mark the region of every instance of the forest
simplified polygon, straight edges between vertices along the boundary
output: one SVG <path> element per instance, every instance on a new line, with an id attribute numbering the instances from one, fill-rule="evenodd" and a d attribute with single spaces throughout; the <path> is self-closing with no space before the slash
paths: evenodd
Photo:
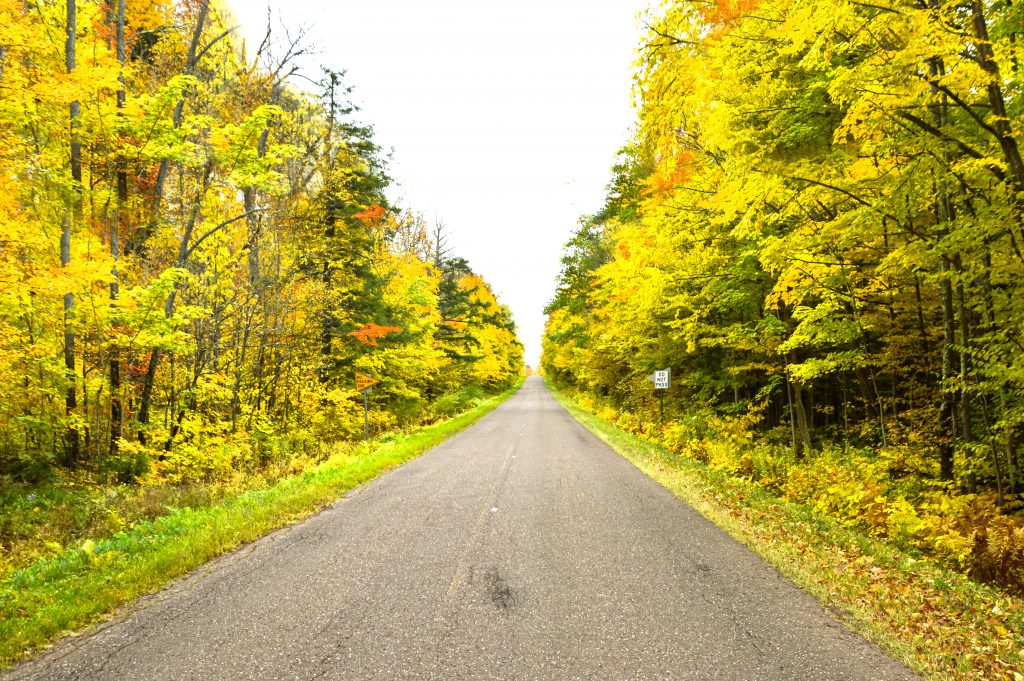
<path id="1" fill-rule="evenodd" d="M 636 67 L 637 127 L 613 168 L 603 210 L 583 218 L 564 250 L 558 286 L 548 308 L 542 368 L 553 382 L 594 413 L 671 450 L 807 506 L 817 514 L 1017 593 L 1024 589 L 1024 166 L 1021 153 L 1024 19 L 1020 4 L 1006 0 L 827 0 L 749 0 L 706 2 L 672 0 L 650 15 Z M 673 371 L 662 420 L 650 374 L 666 367 Z"/>
<path id="2" fill-rule="evenodd" d="M 379 379 L 368 399 L 370 433 L 377 436 L 450 417 L 520 379 L 523 355 L 510 312 L 480 275 L 449 247 L 446 229 L 388 201 L 387 156 L 358 117 L 342 72 L 325 67 L 313 74 L 301 67 L 315 57 L 301 34 L 267 30 L 261 45 L 245 44 L 224 4 L 206 0 L 0 0 L 0 549 L 0 569 L 54 554 L 76 537 L 111 534 L 133 524 L 122 502 L 165 487 L 186 491 L 149 495 L 152 515 L 196 497 L 200 488 L 242 487 L 293 472 L 325 455 L 329 444 L 363 439 L 363 401 L 354 384 L 356 372 Z"/>

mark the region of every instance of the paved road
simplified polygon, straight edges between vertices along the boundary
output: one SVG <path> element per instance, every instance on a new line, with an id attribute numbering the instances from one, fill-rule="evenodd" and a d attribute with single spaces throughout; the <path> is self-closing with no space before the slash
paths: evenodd
<path id="1" fill-rule="evenodd" d="M 307 522 L 275 534 L 209 566 L 145 603 L 126 618 L 16 670 L 10 678 L 78 680 L 235 679 L 611 679 L 884 680 L 914 678 L 908 671 L 846 629 L 757 558 L 630 465 L 574 421 L 535 378 L 491 416 L 426 455 L 368 485 Z"/>

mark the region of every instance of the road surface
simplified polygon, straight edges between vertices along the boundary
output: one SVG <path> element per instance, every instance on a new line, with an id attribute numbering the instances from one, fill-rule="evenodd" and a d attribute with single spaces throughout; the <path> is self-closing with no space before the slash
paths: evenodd
<path id="1" fill-rule="evenodd" d="M 96 680 L 357 679 L 603 679 L 890 680 L 915 678 L 910 672 L 849 631 L 750 552 L 649 479 L 580 426 L 552 399 L 541 379 L 529 378 L 522 390 L 481 422 L 416 460 L 349 495 L 319 515 L 214 562 L 87 637 L 73 639 L 9 674 L 10 679 Z"/>

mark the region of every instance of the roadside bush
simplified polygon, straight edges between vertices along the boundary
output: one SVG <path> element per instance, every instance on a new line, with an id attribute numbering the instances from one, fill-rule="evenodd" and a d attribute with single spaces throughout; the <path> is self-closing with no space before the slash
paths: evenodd
<path id="1" fill-rule="evenodd" d="M 46 452 L 31 451 L 18 454 L 10 468 L 16 480 L 32 484 L 42 484 L 57 481 L 56 460 L 52 453 Z"/>
<path id="2" fill-rule="evenodd" d="M 697 413 L 684 416 L 672 421 L 662 429 L 662 442 L 670 451 L 683 452 L 687 444 L 693 441 L 701 441 L 709 438 L 711 430 L 705 414 Z"/>
<path id="3" fill-rule="evenodd" d="M 117 453 L 107 457 L 101 470 L 106 480 L 120 484 L 128 484 L 133 483 L 146 476 L 151 470 L 150 462 L 158 457 L 158 453 L 136 441 L 130 441 L 123 438 L 118 441 Z"/>
<path id="4" fill-rule="evenodd" d="M 687 457 L 705 464 L 709 463 L 712 453 L 708 442 L 704 440 L 689 440 L 683 447 L 681 453 Z"/>
<path id="5" fill-rule="evenodd" d="M 1019 518 L 997 516 L 975 532 L 968 571 L 971 576 L 979 580 L 1014 588 L 1019 592 L 1024 591 L 1024 525 Z"/>
<path id="6" fill-rule="evenodd" d="M 750 473 L 748 477 L 755 482 L 778 494 L 782 492 L 788 479 L 790 470 L 795 462 L 790 449 L 765 443 L 755 443 L 750 449 Z"/>
<path id="7" fill-rule="evenodd" d="M 154 463 L 154 467 L 165 480 L 173 484 L 178 484 L 191 481 L 199 481 L 208 483 L 226 481 L 252 467 L 253 455 L 253 445 L 243 433 L 236 436 L 221 437 L 209 435 L 180 443 L 164 453 L 162 459 Z"/>
<path id="8" fill-rule="evenodd" d="M 485 396 L 482 388 L 475 385 L 469 385 L 457 391 L 443 395 L 434 401 L 430 407 L 430 411 L 438 418 L 449 418 L 476 406 L 484 400 Z"/>
<path id="9" fill-rule="evenodd" d="M 724 440 L 717 439 L 704 442 L 708 465 L 711 469 L 728 473 L 735 477 L 750 477 L 752 470 L 752 461 L 748 454 L 742 451 L 733 444 Z"/>
<path id="10" fill-rule="evenodd" d="M 639 435 L 645 435 L 651 431 L 651 424 L 649 420 L 633 412 L 625 411 L 621 411 L 613 422 L 620 428 L 628 432 Z"/>
<path id="11" fill-rule="evenodd" d="M 360 394 L 354 390 L 334 389 L 323 395 L 318 408 L 314 409 L 309 418 L 310 429 L 316 438 L 325 441 L 362 439 L 364 412 Z"/>

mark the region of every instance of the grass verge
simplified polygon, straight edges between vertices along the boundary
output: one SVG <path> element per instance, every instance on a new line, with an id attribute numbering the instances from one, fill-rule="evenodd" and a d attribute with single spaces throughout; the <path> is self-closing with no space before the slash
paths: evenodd
<path id="1" fill-rule="evenodd" d="M 104 541 L 83 541 L 80 545 L 11 573 L 0 582 L 0 666 L 7 667 L 50 642 L 110 616 L 116 608 L 148 592 L 152 592 L 211 559 L 325 508 L 351 489 L 427 451 L 487 415 L 518 389 L 519 385 L 454 418 L 406 434 L 386 436 L 345 453 L 335 455 L 307 471 L 283 479 L 268 488 L 241 492 L 210 506 L 170 510 L 167 515 L 141 523 Z"/>
<path id="2" fill-rule="evenodd" d="M 760 487 L 664 449 L 625 432 L 583 410 L 549 383 L 553 395 L 578 421 L 645 473 L 749 548 L 792 581 L 810 593 L 849 626 L 927 679 L 1024 681 L 1024 602 L 991 587 L 974 582 L 965 576 L 899 552 L 881 542 L 820 518 L 810 508 L 782 500 Z"/>

